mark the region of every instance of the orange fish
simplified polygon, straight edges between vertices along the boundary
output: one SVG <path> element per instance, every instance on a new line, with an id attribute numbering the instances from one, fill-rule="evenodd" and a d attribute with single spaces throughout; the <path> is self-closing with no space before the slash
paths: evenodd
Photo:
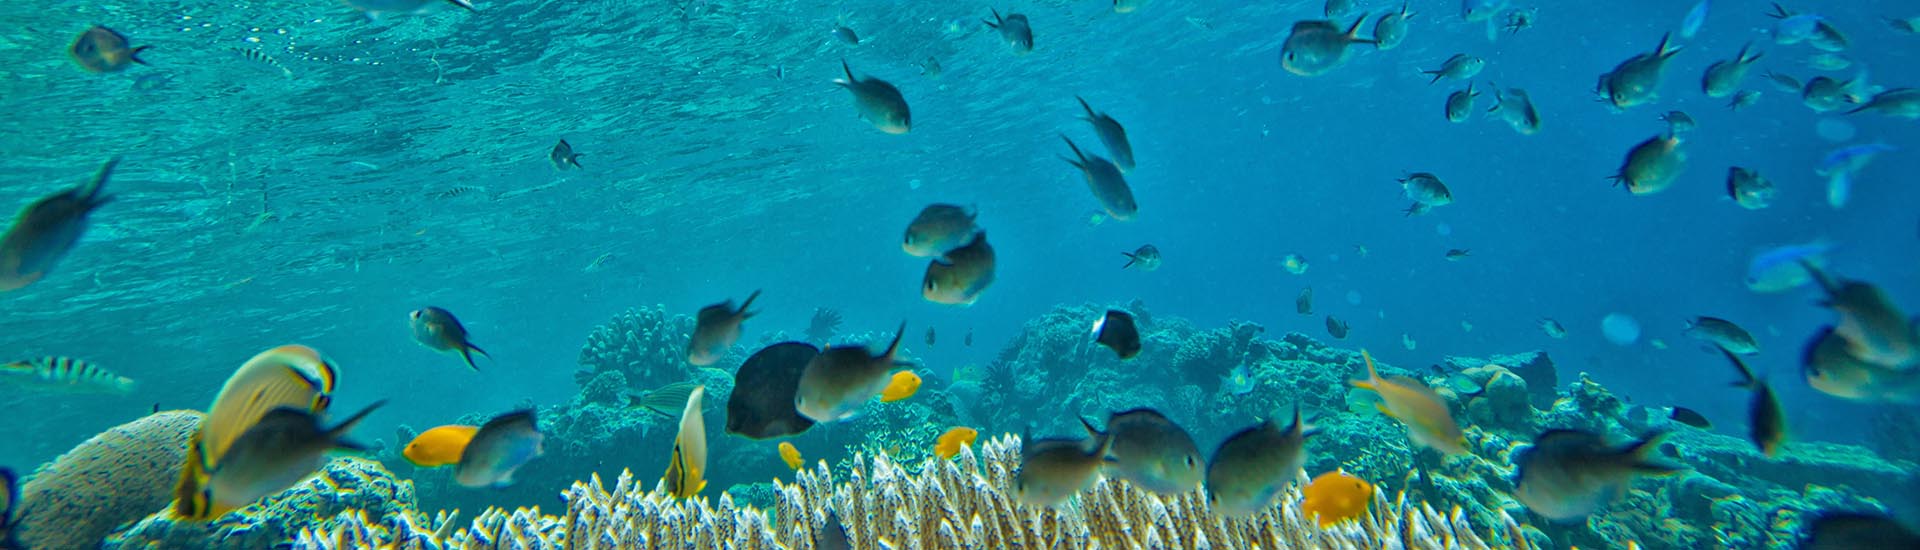
<path id="1" fill-rule="evenodd" d="M 881 401 L 886 402 L 891 402 L 903 400 L 912 397 L 923 383 L 921 377 L 911 371 L 900 371 L 892 376 L 891 381 L 881 394 Z"/>
<path id="2" fill-rule="evenodd" d="M 1301 506 L 1302 515 L 1310 517 L 1317 516 L 1318 526 L 1324 528 L 1346 521 L 1359 519 L 1365 514 L 1372 499 L 1374 487 L 1364 480 L 1346 473 L 1342 470 L 1336 470 L 1316 476 L 1303 490 L 1304 500 Z"/>
<path id="3" fill-rule="evenodd" d="M 800 470 L 804 465 L 804 460 L 796 447 L 790 442 L 781 442 L 778 446 L 778 450 L 781 458 L 789 467 L 795 470 Z"/>
<path id="4" fill-rule="evenodd" d="M 478 426 L 458 425 L 447 425 L 433 428 L 421 433 L 405 446 L 402 454 L 409 462 L 418 467 L 430 468 L 453 465 L 458 463 L 467 445 L 477 431 Z"/>
<path id="5" fill-rule="evenodd" d="M 961 426 L 949 429 L 938 438 L 934 448 L 936 455 L 942 459 L 949 459 L 958 454 L 961 448 L 972 444 L 976 439 L 978 434 L 976 430 L 968 427 Z"/>

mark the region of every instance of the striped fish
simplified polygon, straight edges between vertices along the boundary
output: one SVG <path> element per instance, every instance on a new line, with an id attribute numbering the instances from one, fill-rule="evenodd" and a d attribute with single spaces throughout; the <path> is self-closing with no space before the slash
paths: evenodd
<path id="1" fill-rule="evenodd" d="M 180 479 L 175 489 L 174 515 L 184 519 L 206 520 L 250 504 L 216 494 L 210 484 L 213 473 L 234 441 L 274 409 L 288 407 L 321 415 L 330 405 L 336 379 L 336 368 L 310 347 L 289 345 L 268 350 L 250 359 L 227 380 L 195 435 L 190 441 Z"/>
<path id="2" fill-rule="evenodd" d="M 236 47 L 228 48 L 242 58 L 260 65 L 265 69 L 270 69 L 278 72 L 285 78 L 290 79 L 294 78 L 294 73 L 269 54 L 262 50 Z"/>
<path id="3" fill-rule="evenodd" d="M 135 381 L 81 360 L 67 357 L 49 356 L 0 365 L 0 374 L 6 374 L 18 379 L 26 379 L 33 385 L 48 388 L 123 394 L 131 392 L 136 385 Z"/>
<path id="4" fill-rule="evenodd" d="M 668 493 L 675 498 L 690 498 L 700 493 L 707 483 L 703 476 L 707 466 L 706 434 L 702 410 L 704 386 L 694 388 L 690 395 L 683 413 L 668 469 L 663 479 Z"/>

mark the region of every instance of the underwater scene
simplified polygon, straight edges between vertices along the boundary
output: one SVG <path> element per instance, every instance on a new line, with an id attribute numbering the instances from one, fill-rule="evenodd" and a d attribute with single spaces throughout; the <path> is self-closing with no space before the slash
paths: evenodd
<path id="1" fill-rule="evenodd" d="M 695 0 L 379 0 L 27 2 L 0 5 L 1 207 L 16 209 L 0 240 L 0 550 L 331 549 L 1920 549 L 1920 186 L 1920 5 L 1906 0 L 1020 0 L 1016 2 Z"/>

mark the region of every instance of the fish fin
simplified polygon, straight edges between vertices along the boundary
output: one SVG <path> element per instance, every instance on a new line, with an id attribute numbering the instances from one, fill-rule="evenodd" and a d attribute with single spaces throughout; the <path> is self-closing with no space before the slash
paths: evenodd
<path id="1" fill-rule="evenodd" d="M 1359 31 L 1364 22 L 1368 19 L 1370 13 L 1362 12 L 1353 24 L 1350 25 L 1345 34 L 1349 41 L 1353 43 L 1368 44 L 1378 45 L 1377 39 L 1362 39 L 1358 38 Z"/>
<path id="2" fill-rule="evenodd" d="M 1839 286 L 1836 281 L 1832 278 L 1820 268 L 1803 257 L 1796 260 L 1801 266 L 1822 288 L 1830 297 L 1839 290 Z"/>
<path id="3" fill-rule="evenodd" d="M 584 153 L 575 153 L 568 157 L 567 163 L 577 168 L 583 168 L 583 166 L 578 162 L 578 158 L 584 156 Z"/>
<path id="4" fill-rule="evenodd" d="M 1734 386 L 1752 390 L 1757 390 L 1763 387 L 1764 385 L 1738 355 L 1722 346 L 1716 346 L 1721 353 L 1733 364 L 1742 378 L 1734 382 Z"/>
<path id="5" fill-rule="evenodd" d="M 328 438 L 334 440 L 334 444 L 337 448 L 341 448 L 358 451 L 367 451 L 367 447 L 360 444 L 339 439 L 372 412 L 388 403 L 388 400 L 383 399 L 375 402 L 349 417 L 332 428 L 327 430 L 326 434 Z"/>
<path id="6" fill-rule="evenodd" d="M 1687 470 L 1685 466 L 1670 463 L 1657 456 L 1659 448 L 1665 443 L 1665 439 L 1673 432 L 1662 432 L 1652 433 L 1641 440 L 1630 445 L 1623 450 L 1623 455 L 1631 460 L 1631 466 L 1633 470 L 1644 475 L 1668 475 Z"/>
<path id="7" fill-rule="evenodd" d="M 1668 33 L 1663 36 L 1662 40 L 1656 50 L 1656 56 L 1662 59 L 1668 59 L 1680 52 L 1685 47 L 1675 46 L 1670 49 L 1672 33 Z"/>
<path id="8" fill-rule="evenodd" d="M 490 358 L 492 357 L 480 348 L 471 344 L 466 344 L 460 349 L 460 353 L 463 359 L 473 371 L 478 372 L 479 370 L 472 356 L 472 352 L 477 352 L 486 357 Z"/>
<path id="9" fill-rule="evenodd" d="M 1401 420 L 1393 412 L 1389 410 L 1383 402 L 1375 402 L 1374 406 L 1378 412 L 1388 417 L 1397 420 Z"/>
<path id="10" fill-rule="evenodd" d="M 1091 121 L 1098 115 L 1082 97 L 1076 95 L 1075 98 L 1083 107 L 1083 108 L 1087 113 L 1087 120 Z"/>
<path id="11" fill-rule="evenodd" d="M 1135 264 L 1139 260 L 1135 254 L 1124 252 L 1120 252 L 1130 260 L 1127 263 L 1123 265 L 1122 269 L 1128 268 Z"/>
<path id="12" fill-rule="evenodd" d="M 1061 134 L 1062 139 L 1066 142 L 1076 155 L 1080 161 L 1068 160 L 1069 163 L 1084 170 L 1086 157 L 1072 140 L 1063 134 Z"/>
<path id="13" fill-rule="evenodd" d="M 851 71 L 850 67 L 844 57 L 842 61 L 843 68 L 846 78 L 844 81 L 836 80 L 835 83 L 850 88 L 858 81 Z"/>
<path id="14" fill-rule="evenodd" d="M 447 2 L 471 12 L 477 13 L 476 7 L 467 0 L 446 0 Z"/>
<path id="15" fill-rule="evenodd" d="M 1434 75 L 1430 81 L 1430 85 L 1435 83 L 1444 76 L 1444 71 L 1436 70 L 1423 70 L 1421 74 L 1429 74 Z"/>
<path id="16" fill-rule="evenodd" d="M 990 8 L 994 18 L 993 21 L 982 20 L 985 24 L 991 28 L 998 29 L 1003 20 L 995 8 Z"/>
<path id="17" fill-rule="evenodd" d="M 129 59 L 139 64 L 151 66 L 152 65 L 139 57 L 140 53 L 153 47 L 150 45 L 144 45 L 132 49 L 129 53 Z"/>
<path id="18" fill-rule="evenodd" d="M 756 289 L 742 304 L 738 309 L 743 318 L 750 318 L 758 313 L 746 311 L 762 291 L 760 289 Z"/>
<path id="19" fill-rule="evenodd" d="M 883 355 L 891 361 L 898 364 L 898 361 L 892 361 L 897 355 L 900 343 L 907 325 L 907 321 L 903 320 L 900 324 L 893 339 Z"/>
<path id="20" fill-rule="evenodd" d="M 188 443 L 182 469 L 174 491 L 175 499 L 172 510 L 174 515 L 179 518 L 198 520 L 212 517 L 212 504 L 211 491 L 207 484 L 208 478 L 205 462 L 205 446 L 202 432 L 196 431 Z"/>

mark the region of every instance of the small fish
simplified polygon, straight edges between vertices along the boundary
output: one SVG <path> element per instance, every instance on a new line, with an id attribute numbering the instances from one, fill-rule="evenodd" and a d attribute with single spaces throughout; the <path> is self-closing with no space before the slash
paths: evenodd
<path id="1" fill-rule="evenodd" d="M 1350 324 L 1331 315 L 1325 316 L 1325 327 L 1330 336 L 1336 339 L 1345 339 L 1348 335 L 1350 331 Z"/>
<path id="2" fill-rule="evenodd" d="M 911 115 L 909 106 L 898 88 L 882 79 L 870 77 L 863 79 L 856 77 L 851 71 L 850 66 L 843 60 L 844 79 L 836 79 L 834 83 L 846 89 L 853 95 L 861 118 L 885 133 L 899 135 L 908 133 L 911 128 Z"/>
<path id="3" fill-rule="evenodd" d="M 455 467 L 454 478 L 459 485 L 470 488 L 501 488 L 511 485 L 518 469 L 544 454 L 543 446 L 544 436 L 538 429 L 533 410 L 519 410 L 497 416 L 482 425 L 470 439 Z"/>
<path id="4" fill-rule="evenodd" d="M 1712 430 L 1712 423 L 1703 415 L 1688 408 L 1675 406 L 1677 407 L 1673 407 L 1668 417 L 1673 421 L 1704 430 Z"/>
<path id="5" fill-rule="evenodd" d="M 923 278 L 922 290 L 923 298 L 931 302 L 950 305 L 970 306 L 976 302 L 984 291 L 994 282 L 997 265 L 996 255 L 983 230 L 974 235 L 970 244 L 947 252 L 944 264 L 939 258 L 929 262 Z"/>
<path id="6" fill-rule="evenodd" d="M 1684 111 L 1671 111 L 1662 116 L 1660 120 L 1667 123 L 1669 127 L 1669 133 L 1675 134 L 1689 132 L 1693 130 L 1697 127 L 1696 122 Z"/>
<path id="7" fill-rule="evenodd" d="M 1455 54 L 1443 62 L 1440 68 L 1431 70 L 1422 70 L 1423 74 L 1434 75 L 1429 84 L 1435 83 L 1444 78 L 1449 78 L 1459 80 L 1469 80 L 1478 75 L 1484 68 L 1486 64 L 1485 59 L 1465 54 Z"/>
<path id="8" fill-rule="evenodd" d="M 1289 72 L 1301 76 L 1319 76 L 1345 63 L 1349 53 L 1349 46 L 1353 44 L 1375 44 L 1374 40 L 1358 38 L 1359 27 L 1367 18 L 1367 14 L 1363 14 L 1343 32 L 1331 20 L 1297 21 L 1282 45 L 1281 54 L 1281 66 Z"/>
<path id="9" fill-rule="evenodd" d="M 13 224 L 0 239 L 0 292 L 20 289 L 44 278 L 78 243 L 88 227 L 90 214 L 113 199 L 103 194 L 103 189 L 119 160 L 113 157 L 104 165 L 89 182 L 62 192 L 42 197 L 22 210 Z"/>
<path id="10" fill-rule="evenodd" d="M 1389 12 L 1381 16 L 1376 22 L 1373 34 L 1376 41 L 1375 46 L 1380 51 L 1392 50 L 1404 42 L 1407 34 L 1409 21 L 1416 13 L 1409 11 L 1409 2 L 1403 0 L 1402 8 L 1397 12 Z"/>
<path id="11" fill-rule="evenodd" d="M 564 170 L 582 168 L 577 159 L 584 154 L 574 152 L 573 148 L 563 137 L 551 150 L 549 156 L 550 161 L 557 170 L 566 171 Z"/>
<path id="12" fill-rule="evenodd" d="M 893 374 L 888 385 L 883 390 L 880 395 L 881 402 L 894 402 L 909 398 L 916 394 L 923 382 L 920 376 L 909 370 L 904 370 Z"/>
<path id="13" fill-rule="evenodd" d="M 969 332 L 965 335 L 964 339 L 963 346 L 971 347 L 973 343 L 973 334 L 970 329 Z"/>
<path id="14" fill-rule="evenodd" d="M 228 49 L 246 60 L 256 64 L 262 68 L 271 69 L 279 74 L 284 78 L 290 79 L 294 77 L 294 73 L 270 55 L 259 49 L 233 47 Z"/>
<path id="15" fill-rule="evenodd" d="M 9 384 L 22 382 L 43 388 L 121 394 L 129 393 L 137 386 L 135 381 L 82 360 L 66 357 L 47 356 L 0 365 L 0 375 L 12 380 Z"/>
<path id="16" fill-rule="evenodd" d="M 1296 298 L 1296 313 L 1303 315 L 1313 315 L 1313 291 L 1311 286 L 1302 289 Z"/>
<path id="17" fill-rule="evenodd" d="M 1538 323 L 1543 333 L 1554 339 L 1562 339 L 1566 338 L 1568 334 L 1567 330 L 1559 321 L 1549 318 L 1541 318 Z"/>
<path id="18" fill-rule="evenodd" d="M 1802 266 L 1824 291 L 1826 298 L 1822 304 L 1836 313 L 1839 318 L 1834 327 L 1834 334 L 1843 341 L 1850 356 L 1869 363 L 1902 370 L 1920 369 L 1920 321 L 1911 320 L 1892 301 L 1883 289 L 1873 284 L 1831 277 L 1815 264 L 1804 262 Z"/>
<path id="19" fill-rule="evenodd" d="M 328 409 L 337 377 L 337 370 L 314 350 L 303 346 L 289 345 L 274 348 L 256 355 L 238 369 L 224 384 L 197 430 L 188 442 L 179 480 L 175 488 L 174 516 L 187 519 L 206 520 L 252 503 L 236 499 L 241 495 L 225 495 L 213 490 L 211 475 L 224 461 L 234 442 L 271 411 L 284 407 L 298 408 L 318 414 Z"/>
<path id="20" fill-rule="evenodd" d="M 948 252 L 971 243 L 980 230 L 976 223 L 977 209 L 941 203 L 927 205 L 910 223 L 906 230 L 902 245 L 903 250 L 914 257 L 943 258 Z"/>
<path id="21" fill-rule="evenodd" d="M 1920 534 L 1891 517 L 1881 513 L 1836 512 L 1822 512 L 1805 527 L 1807 534 L 1796 550 L 1836 550 L 1893 549 L 1907 550 L 1920 549 Z"/>
<path id="22" fill-rule="evenodd" d="M 1127 263 L 1123 265 L 1123 269 L 1132 268 L 1136 266 L 1142 271 L 1153 271 L 1158 269 L 1162 262 L 1161 252 L 1153 245 L 1149 244 L 1140 247 L 1131 253 L 1123 252 L 1121 253 L 1129 259 Z"/>
<path id="23" fill-rule="evenodd" d="M 800 380 L 811 361 L 820 354 L 819 349 L 805 342 L 784 342 L 765 347 L 751 355 L 735 373 L 733 390 L 728 397 L 725 432 L 753 439 L 766 439 L 803 433 L 815 424 L 811 419 L 799 413 L 794 406 Z"/>
<path id="24" fill-rule="evenodd" d="M 410 313 L 410 325 L 414 339 L 428 348 L 440 351 L 450 351 L 460 354 L 470 368 L 477 372 L 478 369 L 472 358 L 472 353 L 477 353 L 490 358 L 490 354 L 470 342 L 470 335 L 461 323 L 448 311 L 438 307 L 428 306 Z"/>
<path id="25" fill-rule="evenodd" d="M 938 437 L 934 449 L 936 456 L 943 460 L 957 456 L 961 448 L 971 445 L 977 438 L 978 432 L 972 428 L 961 426 L 951 428 Z"/>
<path id="26" fill-rule="evenodd" d="M 934 327 L 929 327 L 926 332 L 926 342 L 929 347 L 934 346 L 936 341 L 936 335 Z"/>
<path id="27" fill-rule="evenodd" d="M 151 48 L 151 46 L 131 47 L 130 41 L 123 35 L 107 27 L 96 25 L 83 32 L 70 47 L 70 54 L 77 64 L 86 70 L 97 73 L 108 73 L 121 71 L 136 63 L 147 65 L 145 61 L 139 58 L 140 53 Z"/>
<path id="28" fill-rule="evenodd" d="M 1076 155 L 1076 159 L 1061 158 L 1082 171 L 1089 188 L 1106 214 L 1119 221 L 1132 221 L 1138 213 L 1138 205 L 1118 166 L 1104 158 L 1083 153 L 1072 140 L 1062 134 L 1062 138 Z"/>
<path id="29" fill-rule="evenodd" d="M 1680 36 L 1684 39 L 1690 40 L 1697 34 L 1704 24 L 1709 13 L 1711 0 L 1701 0 L 1691 8 L 1683 20 L 1680 31 Z"/>
<path id="30" fill-rule="evenodd" d="M 1792 76 L 1784 74 L 1768 71 L 1763 75 L 1779 91 L 1788 93 L 1799 94 L 1802 90 L 1804 86 L 1800 80 Z"/>
<path id="31" fill-rule="evenodd" d="M 1403 347 L 1407 350 L 1412 351 L 1417 348 L 1417 342 L 1411 337 L 1409 333 L 1403 333 L 1401 340 Z"/>
<path id="32" fill-rule="evenodd" d="M 696 324 L 687 349 L 687 361 L 696 366 L 707 366 L 718 362 L 741 337 L 743 323 L 758 313 L 747 310 L 761 292 L 756 289 L 738 308 L 734 308 L 731 299 L 700 308 L 696 316 Z"/>
<path id="33" fill-rule="evenodd" d="M 1449 249 L 1444 256 L 1447 261 L 1456 262 L 1471 256 L 1470 250 L 1464 249 Z"/>
<path id="34" fill-rule="evenodd" d="M 1240 364 L 1231 369 L 1228 374 L 1221 376 L 1221 388 L 1229 394 L 1238 396 L 1250 393 L 1258 386 L 1258 382 L 1253 377 L 1245 364 Z"/>
<path id="35" fill-rule="evenodd" d="M 595 273 L 601 271 L 605 266 L 607 261 L 613 258 L 614 253 L 608 252 L 597 256 L 581 269 L 583 273 Z"/>
<path id="36" fill-rule="evenodd" d="M 1871 363 L 1854 357 L 1846 340 L 1836 335 L 1832 326 L 1821 329 L 1807 344 L 1802 357 L 1802 373 L 1809 386 L 1823 393 L 1844 399 L 1867 403 L 1920 404 L 1920 369 L 1897 369 Z"/>
<path id="37" fill-rule="evenodd" d="M 347 5 L 366 14 L 371 18 L 378 18 L 390 14 L 410 15 L 427 13 L 430 7 L 434 6 L 443 1 L 473 13 L 477 13 L 477 9 L 467 0 L 343 0 Z"/>
<path id="38" fill-rule="evenodd" d="M 1148 0 L 1113 0 L 1113 11 L 1116 13 L 1133 13 L 1146 4 Z"/>
<path id="39" fill-rule="evenodd" d="M 1442 180 L 1432 173 L 1418 172 L 1409 175 L 1398 180 L 1402 186 L 1404 195 L 1408 199 L 1425 206 L 1444 206 L 1453 203 L 1453 197 L 1450 190 Z"/>
<path id="40" fill-rule="evenodd" d="M 447 425 L 435 427 L 420 433 L 405 445 L 402 451 L 403 458 L 416 467 L 431 468 L 457 464 L 466 447 L 478 430 L 478 426 L 460 425 Z"/>
<path id="41" fill-rule="evenodd" d="M 1531 102 L 1529 94 L 1522 88 L 1508 88 L 1503 90 L 1494 84 L 1496 101 L 1488 112 L 1499 116 L 1506 121 L 1513 130 L 1523 135 L 1533 135 L 1538 133 L 1543 125 L 1543 120 L 1536 106 Z"/>
<path id="42" fill-rule="evenodd" d="M 1848 115 L 1868 111 L 1873 111 L 1889 116 L 1908 119 L 1920 119 L 1920 89 L 1910 88 L 1901 88 L 1884 91 L 1876 94 L 1863 104 L 1849 111 Z"/>
<path id="43" fill-rule="evenodd" d="M 1785 416 L 1777 397 L 1765 381 L 1757 377 L 1735 353 L 1724 348 L 1719 348 L 1722 354 L 1733 364 L 1740 376 L 1732 385 L 1754 392 L 1749 404 L 1748 418 L 1751 439 L 1764 456 L 1772 458 L 1778 454 L 1787 437 L 1787 428 Z"/>
<path id="44" fill-rule="evenodd" d="M 1657 193 L 1671 187 L 1686 168 L 1687 155 L 1680 147 L 1681 141 L 1674 133 L 1663 136 L 1655 136 L 1633 147 L 1625 158 L 1617 174 L 1610 178 L 1618 185 L 1623 185 L 1632 195 L 1647 195 Z"/>
<path id="45" fill-rule="evenodd" d="M 939 60 L 934 56 L 930 56 L 915 65 L 921 69 L 921 74 L 926 77 L 931 78 L 938 78 L 943 72 L 943 67 Z"/>
<path id="46" fill-rule="evenodd" d="M 1100 140 L 1113 157 L 1112 161 L 1123 173 L 1132 170 L 1135 166 L 1134 154 L 1123 126 L 1108 114 L 1094 111 L 1084 99 L 1075 96 L 1087 114 L 1083 119 L 1091 124 Z"/>
<path id="47" fill-rule="evenodd" d="M 1090 487 L 1098 479 L 1100 469 L 1105 462 L 1111 439 L 1097 438 L 1088 440 L 1074 439 L 1048 439 L 1036 440 L 1028 436 L 1022 436 L 1021 461 L 1014 482 L 1016 501 L 1027 506 L 1057 506 Z"/>
<path id="48" fill-rule="evenodd" d="M 781 459 L 786 464 L 792 469 L 797 471 L 803 468 L 805 463 L 799 450 L 790 442 L 781 442 L 778 446 L 778 452 Z"/>
<path id="49" fill-rule="evenodd" d="M 1841 52 L 1847 50 L 1850 45 L 1850 41 L 1846 35 L 1825 19 L 1815 22 L 1814 31 L 1807 39 L 1807 43 L 1817 49 L 1829 52 Z"/>
<path id="50" fill-rule="evenodd" d="M 1092 440 L 1105 440 L 1107 448 L 1107 469 L 1117 477 L 1149 491 L 1169 496 L 1187 493 L 1199 487 L 1204 477 L 1204 458 L 1189 433 L 1156 410 L 1140 408 L 1109 415 L 1104 432 L 1082 418 L 1081 422 Z"/>
<path id="51" fill-rule="evenodd" d="M 1446 99 L 1444 117 L 1450 122 L 1456 123 L 1465 122 L 1470 115 L 1476 99 L 1480 94 L 1474 91 L 1472 82 L 1465 90 L 1452 92 Z"/>
<path id="52" fill-rule="evenodd" d="M 1289 254 L 1282 258 L 1282 266 L 1288 272 L 1295 275 L 1302 275 L 1309 269 L 1310 265 L 1304 257 L 1298 254 Z"/>
<path id="53" fill-rule="evenodd" d="M 1243 518 L 1271 509 L 1285 493 L 1285 488 L 1307 462 L 1306 442 L 1317 430 L 1303 422 L 1296 404 L 1292 423 L 1284 428 L 1270 419 L 1230 435 L 1218 447 L 1207 464 L 1205 487 L 1209 504 L 1217 512 L 1230 518 Z"/>
<path id="54" fill-rule="evenodd" d="M 1758 293 L 1778 293 L 1803 286 L 1813 281 L 1812 275 L 1803 267 L 1803 262 L 1817 267 L 1825 265 L 1824 255 L 1832 249 L 1832 245 L 1822 242 L 1787 245 L 1766 250 L 1756 255 L 1750 260 L 1744 282 L 1751 291 Z"/>
<path id="55" fill-rule="evenodd" d="M 1429 447 L 1448 455 L 1468 454 L 1465 437 L 1451 415 L 1444 400 L 1422 382 L 1405 376 L 1381 378 L 1376 371 L 1369 353 L 1363 349 L 1362 355 L 1367 367 L 1367 379 L 1349 381 L 1353 386 L 1375 391 L 1381 399 L 1375 405 L 1380 412 L 1407 425 L 1410 438 L 1417 444 Z"/>
<path id="56" fill-rule="evenodd" d="M 1854 177 L 1878 156 L 1883 153 L 1897 150 L 1894 146 L 1878 143 L 1852 145 L 1834 150 L 1825 157 L 1815 174 L 1828 179 L 1827 199 L 1830 206 L 1837 209 L 1842 207 L 1849 201 Z"/>
<path id="57" fill-rule="evenodd" d="M 1620 110 L 1652 102 L 1657 99 L 1657 90 L 1662 79 L 1665 63 L 1683 48 L 1671 45 L 1670 36 L 1663 36 L 1659 46 L 1651 53 L 1640 54 L 1620 63 L 1611 71 L 1602 75 L 1600 91 L 1604 100 L 1616 109 Z"/>
<path id="58" fill-rule="evenodd" d="M 1683 334 L 1689 337 L 1711 343 L 1735 353 L 1743 355 L 1753 355 L 1759 353 L 1759 346 L 1751 334 L 1736 324 L 1719 318 L 1700 316 L 1688 321 Z"/>
<path id="59" fill-rule="evenodd" d="M 1657 432 L 1631 444 L 1619 447 L 1609 447 L 1600 435 L 1577 430 L 1557 429 L 1547 431 L 1535 438 L 1531 446 L 1518 452 L 1514 460 L 1516 471 L 1514 496 L 1529 509 L 1542 516 L 1555 521 L 1571 521 L 1588 516 L 1604 505 L 1622 496 L 1635 478 L 1642 476 L 1666 476 L 1685 471 L 1684 467 L 1666 462 L 1658 457 L 1658 449 L 1668 434 Z"/>
<path id="60" fill-rule="evenodd" d="M 1318 475 L 1302 489 L 1301 513 L 1305 518 L 1314 519 L 1320 528 L 1325 529 L 1343 522 L 1360 520 L 1364 517 L 1376 491 L 1373 485 L 1358 477 L 1338 469 Z"/>
<path id="61" fill-rule="evenodd" d="M 994 20 L 982 20 L 988 27 L 998 30 L 1003 40 L 1018 54 L 1022 55 L 1032 52 L 1034 45 L 1033 33 L 1026 15 L 1010 12 L 1004 18 L 995 10 L 991 10 Z"/>
<path id="62" fill-rule="evenodd" d="M 1727 106 L 1730 110 L 1737 111 L 1756 104 L 1760 98 L 1760 92 L 1749 90 L 1742 90 L 1734 95 L 1729 101 Z"/>
<path id="63" fill-rule="evenodd" d="M 317 471 L 326 461 L 326 453 L 338 449 L 365 452 L 365 446 L 341 439 L 369 414 L 386 403 L 380 400 L 331 428 L 324 428 L 317 414 L 302 407 L 279 407 L 270 411 L 238 437 L 226 451 L 217 466 L 210 470 L 207 489 L 221 501 L 244 506 L 285 490 Z"/>
<path id="64" fill-rule="evenodd" d="M 1777 195 L 1777 191 L 1773 183 L 1755 170 L 1735 166 L 1729 168 L 1726 185 L 1728 194 L 1740 207 L 1750 210 L 1764 209 L 1770 205 Z"/>
<path id="65" fill-rule="evenodd" d="M 1526 9 L 1515 9 L 1506 13 L 1505 23 L 1501 26 L 1511 35 L 1515 35 L 1522 31 L 1533 27 L 1538 13 L 1537 7 Z"/>
<path id="66" fill-rule="evenodd" d="M 1808 66 L 1817 70 L 1832 71 L 1843 70 L 1853 65 L 1853 60 L 1843 55 L 1835 53 L 1824 53 L 1811 56 L 1805 61 Z"/>
<path id="67" fill-rule="evenodd" d="M 653 389 L 627 394 L 628 407 L 648 410 L 670 417 L 680 412 L 689 398 L 693 390 L 701 386 L 698 382 L 683 381 L 669 384 Z"/>
<path id="68" fill-rule="evenodd" d="M 904 366 L 904 362 L 897 360 L 900 340 L 907 325 L 903 320 L 890 345 L 877 356 L 865 345 L 830 346 L 811 359 L 801 374 L 793 401 L 794 409 L 804 416 L 816 422 L 834 422 L 844 420 L 852 416 L 868 401 L 882 393 L 891 382 L 889 375 L 895 366 Z"/>
<path id="69" fill-rule="evenodd" d="M 1354 244 L 1353 248 L 1357 256 L 1364 258 L 1368 257 L 1370 254 L 1368 247 L 1362 244 Z"/>
<path id="70" fill-rule="evenodd" d="M 1733 59 L 1716 61 L 1707 68 L 1702 77 L 1701 88 L 1707 96 L 1715 98 L 1727 97 L 1736 92 L 1753 64 L 1763 57 L 1764 53 L 1752 51 L 1753 43 L 1748 42 Z"/>
<path id="71" fill-rule="evenodd" d="M 1330 19 L 1342 17 L 1352 10 L 1353 4 L 1353 0 L 1325 0 L 1323 13 Z"/>
<path id="72" fill-rule="evenodd" d="M 1774 39 L 1777 44 L 1786 45 L 1796 44 L 1811 39 L 1824 17 L 1816 14 L 1797 13 L 1791 12 L 1777 3 L 1772 3 L 1774 10 L 1768 16 L 1777 19 L 1773 32 Z"/>
<path id="73" fill-rule="evenodd" d="M 1843 81 L 1826 76 L 1817 76 L 1806 81 L 1801 93 L 1802 102 L 1810 109 L 1819 113 L 1833 112 L 1845 108 L 1846 105 L 1856 101 L 1848 90 L 1854 85 L 1851 81 Z"/>
<path id="74" fill-rule="evenodd" d="M 707 484 L 704 474 L 708 466 L 707 458 L 708 452 L 703 411 L 704 386 L 694 390 L 687 403 L 679 424 L 668 468 L 663 477 L 664 485 L 670 495 L 677 498 L 690 498 L 700 493 Z"/>
<path id="75" fill-rule="evenodd" d="M 1121 360 L 1131 359 L 1142 351 L 1142 341 L 1133 317 L 1129 312 L 1109 309 L 1093 326 L 1091 332 L 1095 342 L 1114 351 Z"/>
<path id="76" fill-rule="evenodd" d="M 832 29 L 831 33 L 835 38 L 846 44 L 856 46 L 860 44 L 861 40 L 856 31 L 844 25 L 837 25 Z"/>
<path id="77" fill-rule="evenodd" d="M 1908 34 L 1920 34 L 1920 16 L 1915 17 L 1903 18 L 1889 17 L 1883 16 L 1883 18 L 1893 30 Z"/>

